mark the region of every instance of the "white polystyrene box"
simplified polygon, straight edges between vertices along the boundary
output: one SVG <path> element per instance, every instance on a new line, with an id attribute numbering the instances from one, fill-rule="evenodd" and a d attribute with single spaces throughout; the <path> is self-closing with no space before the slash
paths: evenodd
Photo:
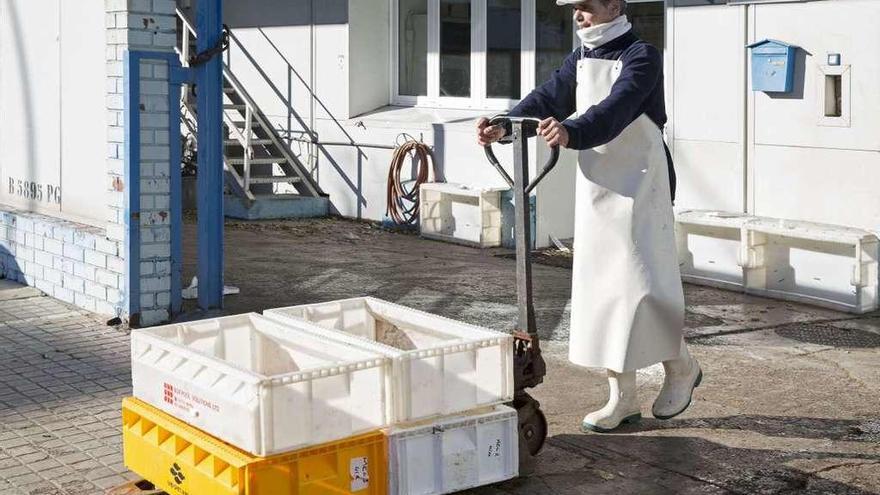
<path id="1" fill-rule="evenodd" d="M 513 397 L 513 339 L 511 335 L 464 323 L 373 298 L 366 297 L 269 310 L 264 315 L 277 321 L 292 324 L 304 320 L 333 331 L 338 339 L 371 351 L 384 353 L 392 359 L 392 382 L 389 395 L 392 406 L 392 421 L 396 423 L 458 413 L 472 409 L 511 401 Z"/>
<path id="2" fill-rule="evenodd" d="M 420 186 L 420 233 L 423 237 L 481 247 L 496 247 L 501 245 L 502 227 L 501 193 L 505 188 L 473 188 L 465 185 L 448 183 L 425 183 Z"/>
<path id="3" fill-rule="evenodd" d="M 390 375 L 390 360 L 385 356 L 367 349 L 354 347 L 329 338 L 318 329 L 302 330 L 294 324 L 283 325 L 257 314 L 239 315 L 138 330 L 131 333 L 133 395 L 220 439 L 258 456 L 264 456 L 340 439 L 387 426 L 389 415 L 386 383 Z"/>
<path id="4" fill-rule="evenodd" d="M 508 480 L 518 475 L 518 419 L 516 410 L 505 406 L 498 406 L 490 410 L 407 426 L 393 427 L 387 431 L 389 446 L 389 495 L 429 495 L 446 494 Z"/>

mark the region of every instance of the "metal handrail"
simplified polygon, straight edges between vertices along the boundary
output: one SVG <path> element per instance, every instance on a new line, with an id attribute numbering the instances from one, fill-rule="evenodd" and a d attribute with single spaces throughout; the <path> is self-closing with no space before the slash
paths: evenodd
<path id="1" fill-rule="evenodd" d="M 250 160 L 252 153 L 250 138 L 250 125 L 246 122 L 246 132 L 242 133 L 224 109 L 223 118 L 229 128 L 233 129 L 234 135 L 244 150 L 243 155 L 243 176 L 238 174 L 234 167 L 229 164 L 225 153 L 223 154 L 224 168 L 234 179 L 238 187 L 251 202 L 256 198 L 249 189 L 250 176 Z M 181 64 L 185 67 L 189 67 L 191 37 L 195 38 L 195 29 L 180 9 L 176 9 L 177 15 L 183 26 L 181 41 L 181 47 L 174 47 L 181 58 Z M 181 102 L 184 108 L 192 117 L 196 113 L 183 95 Z M 190 132 L 196 135 L 196 131 L 188 120 L 185 123 Z M 246 115 L 251 113 L 250 109 L 246 102 Z"/>
<path id="2" fill-rule="evenodd" d="M 248 189 L 244 187 L 245 182 L 243 177 L 237 173 L 234 167 L 229 164 L 226 155 L 223 155 L 224 165 L 224 169 L 227 174 L 233 178 L 235 189 L 242 194 L 249 200 L 253 201 L 256 197 Z M 197 130 L 191 121 L 194 121 L 195 113 L 193 108 L 184 100 L 182 100 L 182 116 L 187 116 L 190 118 L 183 118 L 184 124 L 192 135 L 197 138 Z"/>
<path id="3" fill-rule="evenodd" d="M 245 150 L 243 172 L 243 182 L 245 190 L 249 192 L 250 181 L 250 162 L 252 150 L 251 138 L 253 138 L 252 123 L 254 119 L 263 128 L 275 147 L 279 150 L 289 165 L 304 179 L 308 171 L 302 169 L 298 164 L 298 160 L 289 153 L 286 146 L 280 140 L 264 115 L 260 111 L 253 99 L 234 75 L 224 61 L 223 65 L 223 74 L 226 81 L 244 102 L 246 116 L 244 133 L 235 125 L 235 121 L 224 111 L 224 119 L 229 127 L 235 129 L 235 137 Z M 183 47 L 178 51 L 184 59 L 183 65 L 188 67 L 188 58 L 190 37 L 195 38 L 196 30 L 187 19 L 185 13 L 176 8 L 177 17 L 181 20 L 184 27 L 182 39 Z M 323 194 L 319 191 L 310 180 L 302 180 L 299 182 L 305 184 L 311 194 L 318 196 Z"/>

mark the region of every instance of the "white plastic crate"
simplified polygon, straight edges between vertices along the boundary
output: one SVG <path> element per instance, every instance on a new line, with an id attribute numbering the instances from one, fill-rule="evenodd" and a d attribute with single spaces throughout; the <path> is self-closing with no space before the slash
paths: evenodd
<path id="1" fill-rule="evenodd" d="M 501 193 L 506 188 L 472 188 L 461 184 L 443 183 L 425 183 L 420 186 L 420 232 L 423 237 L 481 247 L 496 247 L 502 244 L 502 214 Z"/>
<path id="2" fill-rule="evenodd" d="M 431 495 L 446 494 L 499 482 L 518 476 L 518 419 L 516 410 L 505 406 L 498 406 L 492 410 L 409 426 L 394 427 L 388 430 L 389 450 L 389 495 Z"/>
<path id="3" fill-rule="evenodd" d="M 295 324 L 281 325 L 258 314 L 240 315 L 132 331 L 132 375 L 134 396 L 220 439 L 260 457 L 344 438 L 388 425 L 389 409 L 386 397 L 386 382 L 390 375 L 390 360 L 381 354 L 344 344 L 330 338 L 319 329 L 301 330 Z"/>
<path id="4" fill-rule="evenodd" d="M 298 320 L 305 320 L 334 331 L 335 338 L 371 351 L 384 353 L 392 359 L 392 384 L 389 392 L 394 423 L 458 413 L 476 408 L 510 401 L 513 397 L 513 336 L 427 313 L 373 298 L 352 299 L 264 311 L 264 315 L 277 321 L 296 325 Z"/>
<path id="5" fill-rule="evenodd" d="M 751 218 L 745 214 L 703 210 L 689 210 L 676 213 L 676 225 L 675 229 L 682 279 L 687 282 L 730 289 L 742 289 L 744 284 L 742 268 L 740 262 L 744 224 Z"/>

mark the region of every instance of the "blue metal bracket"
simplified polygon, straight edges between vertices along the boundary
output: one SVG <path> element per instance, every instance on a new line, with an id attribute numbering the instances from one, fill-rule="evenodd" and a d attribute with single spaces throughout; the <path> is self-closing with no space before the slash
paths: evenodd
<path id="1" fill-rule="evenodd" d="M 171 84 L 181 85 L 186 84 L 190 85 L 195 84 L 195 73 L 193 69 L 182 67 L 178 60 L 178 65 L 170 68 L 169 76 Z"/>
<path id="2" fill-rule="evenodd" d="M 175 53 L 129 50 L 124 55 L 124 118 L 125 140 L 124 174 L 125 192 L 125 252 L 126 256 L 125 295 L 124 305 L 132 322 L 138 322 L 140 311 L 140 238 L 140 143 L 140 64 L 141 60 L 166 61 L 169 72 L 169 93 L 168 98 L 169 116 L 170 208 L 171 252 L 171 314 L 179 313 L 182 305 L 181 289 L 182 261 L 182 199 L 180 166 L 181 158 L 181 145 L 179 137 L 181 84 L 192 82 L 192 70 L 181 67 L 179 57 Z"/>

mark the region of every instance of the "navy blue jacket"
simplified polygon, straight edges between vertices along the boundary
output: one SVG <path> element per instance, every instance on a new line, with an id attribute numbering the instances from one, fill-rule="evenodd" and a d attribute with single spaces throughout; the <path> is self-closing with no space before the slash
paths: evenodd
<path id="1" fill-rule="evenodd" d="M 526 116 L 542 118 L 554 117 L 563 123 L 569 134 L 569 148 L 580 150 L 588 149 L 608 143 L 614 139 L 644 112 L 661 130 L 668 120 L 665 110 L 662 55 L 657 48 L 641 40 L 631 31 L 593 50 L 583 49 L 584 58 L 591 58 L 622 61 L 622 69 L 607 98 L 598 104 L 591 107 L 580 117 L 564 120 L 576 111 L 577 62 L 581 55 L 581 49 L 577 48 L 565 59 L 562 65 L 549 80 L 527 95 L 509 114 L 513 116 Z M 671 156 L 667 148 L 671 191 L 673 199 L 675 192 L 675 177 Z"/>

